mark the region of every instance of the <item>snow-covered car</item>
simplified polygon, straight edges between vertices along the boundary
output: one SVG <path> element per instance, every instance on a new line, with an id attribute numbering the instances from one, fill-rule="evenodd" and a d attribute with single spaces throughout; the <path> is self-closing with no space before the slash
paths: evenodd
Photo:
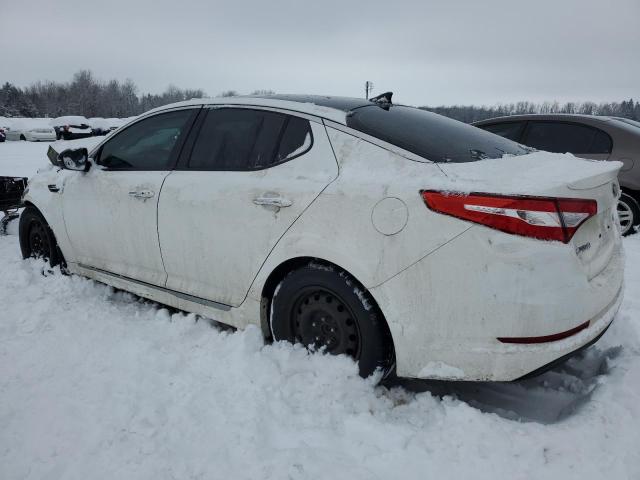
<path id="1" fill-rule="evenodd" d="M 108 118 L 104 120 L 107 122 L 108 126 L 111 131 L 115 130 L 119 128 L 125 124 L 128 123 L 128 119 L 112 118 Z"/>
<path id="2" fill-rule="evenodd" d="M 54 128 L 56 135 L 56 139 L 61 140 L 59 139 L 69 140 L 89 137 L 94 134 L 92 128 L 88 119 L 82 116 L 62 116 L 51 120 L 50 125 Z"/>
<path id="3" fill-rule="evenodd" d="M 65 262 L 68 271 L 239 328 L 257 324 L 267 338 L 298 343 L 326 352 L 354 357 L 364 377 L 378 369 L 405 377 L 468 380 L 512 380 L 536 373 L 596 341 L 611 324 L 622 298 L 623 270 L 620 229 L 616 215 L 619 163 L 591 161 L 569 155 L 537 152 L 491 133 L 420 109 L 392 104 L 390 93 L 369 101 L 353 98 L 289 95 L 192 100 L 152 110 L 110 135 L 94 148 L 49 151 L 53 166 L 30 179 L 19 227 L 22 255 L 46 257 L 52 265 Z"/>
<path id="4" fill-rule="evenodd" d="M 103 136 L 108 134 L 113 130 L 111 122 L 106 119 L 97 117 L 87 119 L 92 130 L 92 134 L 95 136 Z"/>
<path id="5" fill-rule="evenodd" d="M 46 119 L 41 119 L 22 118 L 18 119 L 12 119 L 11 124 L 5 131 L 6 136 L 6 140 L 19 141 L 54 141 L 56 138 L 56 134 L 53 128 L 49 126 Z"/>

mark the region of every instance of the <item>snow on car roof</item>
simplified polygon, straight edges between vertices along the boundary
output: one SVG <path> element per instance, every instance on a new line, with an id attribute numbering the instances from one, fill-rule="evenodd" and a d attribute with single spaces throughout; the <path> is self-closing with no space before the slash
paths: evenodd
<path id="1" fill-rule="evenodd" d="M 62 116 L 51 120 L 50 123 L 53 126 L 60 126 L 74 124 L 72 125 L 88 124 L 87 118 L 83 116 Z"/>

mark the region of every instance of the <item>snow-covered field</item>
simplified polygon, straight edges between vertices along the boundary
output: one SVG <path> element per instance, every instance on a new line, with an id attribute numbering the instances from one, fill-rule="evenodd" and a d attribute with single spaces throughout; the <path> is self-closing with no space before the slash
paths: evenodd
<path id="1" fill-rule="evenodd" d="M 373 380 L 359 379 L 355 364 L 348 359 L 308 354 L 304 349 L 284 344 L 265 345 L 257 328 L 236 332 L 222 329 L 211 321 L 180 313 L 86 279 L 48 271 L 40 261 L 21 261 L 14 222 L 8 236 L 0 237 L 0 479 L 177 479 L 196 478 L 235 479 L 374 478 L 511 479 L 640 479 L 640 234 L 624 240 L 627 253 L 626 296 L 617 320 L 596 346 L 545 375 L 525 382 L 506 384 L 471 384 L 433 383 L 419 386 L 423 394 L 400 387 L 375 387 Z M 0 143 L 0 175 L 29 175 L 46 162 L 46 144 Z"/>

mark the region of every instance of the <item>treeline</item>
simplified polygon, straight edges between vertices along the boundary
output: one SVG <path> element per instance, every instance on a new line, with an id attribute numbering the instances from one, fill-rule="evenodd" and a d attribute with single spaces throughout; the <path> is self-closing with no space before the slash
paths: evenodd
<path id="1" fill-rule="evenodd" d="M 56 117 L 64 115 L 82 115 L 88 117 L 127 117 L 139 114 L 156 107 L 188 99 L 205 97 L 206 93 L 201 89 L 181 89 L 171 85 L 161 94 L 140 93 L 135 83 L 129 79 L 122 82 L 115 79 L 104 82 L 95 78 L 90 70 L 81 70 L 75 74 L 70 82 L 64 83 L 49 81 L 39 81 L 25 88 L 20 88 L 6 82 L 0 89 L 0 116 L 11 117 Z M 465 106 L 457 106 L 419 107 L 427 110 L 468 123 L 499 116 L 534 113 L 573 113 L 616 116 L 640 120 L 640 103 L 631 99 L 620 102 L 602 103 L 597 104 L 593 102 L 576 103 L 570 102 L 562 104 L 555 102 L 534 103 L 526 101 L 489 107 Z M 238 95 L 236 91 L 230 90 L 217 94 L 221 96 L 229 96 Z M 275 93 L 270 90 L 255 90 L 252 94 L 264 94 Z"/>
<path id="2" fill-rule="evenodd" d="M 602 103 L 597 104 L 593 102 L 576 103 L 570 102 L 562 104 L 555 102 L 534 103 L 530 102 L 520 102 L 489 107 L 465 106 L 447 106 L 429 107 L 425 106 L 420 108 L 468 123 L 501 116 L 536 113 L 541 114 L 550 114 L 557 113 L 599 115 L 614 116 L 628 118 L 640 121 L 640 103 L 632 99 L 620 102 Z"/>
<path id="3" fill-rule="evenodd" d="M 20 88 L 6 82 L 0 89 L 0 116 L 13 117 L 56 117 L 64 115 L 82 115 L 86 117 L 127 117 L 137 115 L 150 109 L 170 103 L 195 98 L 205 97 L 206 93 L 200 89 L 181 89 L 171 85 L 161 94 L 139 94 L 138 88 L 132 80 L 119 81 L 114 79 L 106 82 L 96 79 L 90 70 L 83 70 L 76 73 L 71 81 L 67 83 L 48 81 L 39 81 L 25 88 Z"/>

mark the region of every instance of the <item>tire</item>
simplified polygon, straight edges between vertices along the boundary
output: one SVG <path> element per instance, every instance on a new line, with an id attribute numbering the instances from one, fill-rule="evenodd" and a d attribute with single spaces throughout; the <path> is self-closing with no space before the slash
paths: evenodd
<path id="1" fill-rule="evenodd" d="M 360 375 L 365 378 L 381 368 L 384 377 L 394 368 L 394 352 L 390 333 L 385 320 L 368 293 L 347 273 L 328 266 L 311 263 L 288 274 L 276 288 L 271 304 L 270 329 L 275 341 L 284 340 L 293 343 L 300 343 L 313 350 L 324 347 L 324 351 L 331 354 L 345 354 L 351 357 L 358 363 Z"/>
<path id="2" fill-rule="evenodd" d="M 640 206 L 636 200 L 628 194 L 622 191 L 617 207 L 621 230 L 621 235 L 626 236 L 635 233 L 635 229 L 634 227 L 640 224 Z"/>
<path id="3" fill-rule="evenodd" d="M 54 234 L 44 218 L 38 210 L 34 207 L 28 205 L 23 211 L 20 217 L 19 228 L 19 237 L 21 252 L 24 259 L 29 258 L 41 258 L 48 261 L 50 266 L 53 267 L 60 264 L 64 265 L 63 259 L 57 244 Z"/>
<path id="4" fill-rule="evenodd" d="M 22 141 L 26 141 L 26 137 L 25 136 L 21 134 L 20 136 L 20 140 Z"/>

